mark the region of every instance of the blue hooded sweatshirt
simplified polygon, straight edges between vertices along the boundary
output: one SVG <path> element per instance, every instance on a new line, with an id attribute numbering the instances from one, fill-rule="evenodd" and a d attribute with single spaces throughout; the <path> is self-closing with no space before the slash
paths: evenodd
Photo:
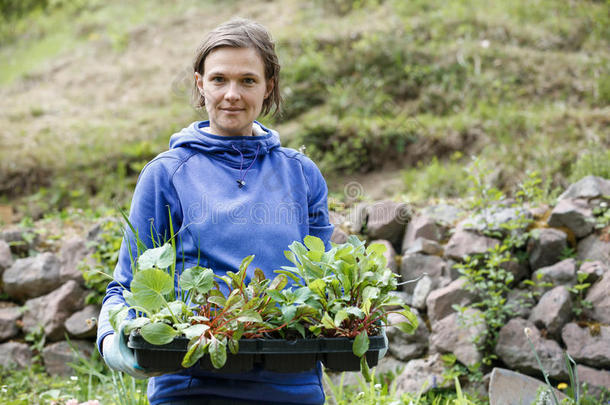
<path id="1" fill-rule="evenodd" d="M 169 207 L 174 231 L 177 235 L 177 272 L 196 265 L 212 268 L 219 276 L 230 270 L 236 272 L 243 258 L 252 254 L 256 256 L 248 270 L 248 280 L 256 268 L 261 268 L 269 279 L 278 275 L 273 271 L 289 264 L 283 253 L 294 240 L 302 241 L 307 234 L 320 237 L 328 248 L 333 226 L 329 224 L 326 183 L 316 165 L 308 158 L 295 150 L 281 147 L 278 134 L 260 125 L 263 131 L 255 136 L 220 137 L 208 133 L 209 121 L 194 123 L 171 137 L 169 150 L 159 155 L 146 165 L 139 177 L 132 201 L 129 219 L 148 248 L 152 247 L 151 232 L 163 241 L 169 238 Z M 324 396 L 321 381 L 321 368 L 303 373 L 278 373 L 257 369 L 241 374 L 225 374 L 201 371 L 196 366 L 179 373 L 150 378 L 147 394 L 152 405 L 175 400 L 210 396 L 284 404 L 323 404 Z M 99 319 L 97 343 L 99 348 L 104 337 L 114 331 L 109 323 L 108 310 L 117 305 L 125 305 L 121 284 L 129 288 L 132 278 L 129 244 L 132 252 L 137 252 L 133 233 L 128 229 L 121 247 L 113 281 L 109 283 Z"/>

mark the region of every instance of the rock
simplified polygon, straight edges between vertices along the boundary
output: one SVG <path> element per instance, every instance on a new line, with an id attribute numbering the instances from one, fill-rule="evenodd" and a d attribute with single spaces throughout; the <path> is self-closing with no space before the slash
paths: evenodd
<path id="1" fill-rule="evenodd" d="M 387 248 L 384 254 L 385 259 L 386 257 L 387 267 L 395 273 L 398 273 L 398 267 L 396 261 L 396 252 L 392 245 L 389 241 L 385 240 L 375 240 L 370 243 L 378 243 L 383 245 Z"/>
<path id="2" fill-rule="evenodd" d="M 70 335 L 77 338 L 82 338 L 95 337 L 97 330 L 97 319 L 100 312 L 100 308 L 94 305 L 89 305 L 73 314 L 65 321 L 65 328 Z"/>
<path id="3" fill-rule="evenodd" d="M 3 272 L 8 268 L 12 266 L 14 261 L 13 260 L 11 251 L 9 245 L 4 240 L 0 240 L 0 276 L 2 276 Z"/>
<path id="4" fill-rule="evenodd" d="M 439 243 L 432 240 L 427 239 L 419 237 L 406 249 L 405 253 L 409 254 L 413 254 L 417 253 L 438 256 L 443 256 L 443 247 Z"/>
<path id="5" fill-rule="evenodd" d="M 95 348 L 92 342 L 81 340 L 71 340 L 70 342 L 74 349 L 72 349 L 67 341 L 63 341 L 47 345 L 42 351 L 42 355 L 44 362 L 46 371 L 53 376 L 68 376 L 75 373 L 74 369 L 67 364 L 70 363 L 77 363 L 79 358 L 79 357 L 90 358 Z M 76 354 L 74 350 L 78 351 Z"/>
<path id="6" fill-rule="evenodd" d="M 524 232 L 532 218 L 532 214 L 523 207 L 517 207 L 495 206 L 483 213 L 475 215 L 462 221 L 458 227 L 465 230 L 469 230 L 481 233 L 485 231 L 496 232 L 505 236 L 508 234 L 508 230 L 503 225 L 510 223 L 517 223 L 521 226 L 512 232 Z"/>
<path id="7" fill-rule="evenodd" d="M 28 254 L 30 250 L 34 248 L 39 238 L 37 233 L 33 232 L 32 230 L 20 228 L 12 228 L 2 231 L 0 234 L 0 240 L 4 240 L 10 247 L 12 253 L 22 256 Z"/>
<path id="8" fill-rule="evenodd" d="M 62 339 L 66 330 L 64 324 L 67 319 L 75 312 L 79 310 L 83 307 L 83 303 L 86 292 L 79 286 L 77 282 L 70 280 L 60 288 L 44 296 L 28 300 L 25 305 L 26 309 L 23 318 L 23 327 L 26 332 L 31 332 L 35 330 L 39 324 L 43 326 L 44 332 L 48 339 L 52 341 Z"/>
<path id="9" fill-rule="evenodd" d="M 489 385 L 489 400 L 490 405 L 509 405 L 536 404 L 537 395 L 540 387 L 547 387 L 546 383 L 528 376 L 506 369 L 495 367 L 493 368 Z M 555 394 L 560 401 L 567 397 L 564 394 L 554 389 Z"/>
<path id="10" fill-rule="evenodd" d="M 338 212 L 334 211 L 329 211 L 329 222 L 336 227 L 340 227 L 346 220 L 345 216 L 342 214 Z"/>
<path id="11" fill-rule="evenodd" d="M 340 227 L 336 226 L 335 227 L 331 236 L 331 242 L 337 243 L 338 244 L 342 244 L 346 242 L 348 238 L 348 234 L 341 229 Z"/>
<path id="12" fill-rule="evenodd" d="M 445 257 L 460 261 L 464 260 L 464 256 L 468 256 L 476 254 L 483 254 L 500 243 L 497 239 L 482 236 L 472 232 L 458 229 L 449 240 L 445 248 Z"/>
<path id="13" fill-rule="evenodd" d="M 25 369 L 30 367 L 32 360 L 32 352 L 26 343 L 8 342 L 0 344 L 0 366 L 7 368 L 14 368 Z"/>
<path id="14" fill-rule="evenodd" d="M 358 203 L 349 211 L 348 218 L 346 225 L 348 226 L 351 233 L 362 233 L 366 224 L 368 216 L 367 210 L 370 203 Z"/>
<path id="15" fill-rule="evenodd" d="M 438 225 L 448 228 L 452 226 L 463 216 L 464 212 L 457 207 L 445 204 L 440 204 L 438 205 L 428 206 L 422 209 L 421 212 L 422 215 L 427 216 L 433 219 Z"/>
<path id="16" fill-rule="evenodd" d="M 513 312 L 513 315 L 510 317 L 517 317 L 525 319 L 529 318 L 533 307 L 535 306 L 536 302 L 532 296 L 530 290 L 524 289 L 511 289 L 508 293 L 506 306 L 510 308 Z"/>
<path id="17" fill-rule="evenodd" d="M 582 238 L 590 234 L 594 230 L 592 210 L 588 207 L 587 202 L 583 200 L 563 199 L 556 206 L 552 211 L 547 223 L 549 226 L 559 228 L 564 227 L 572 231 L 577 238 Z"/>
<path id="18" fill-rule="evenodd" d="M 471 303 L 475 300 L 475 294 L 465 289 L 466 279 L 460 278 L 447 286 L 433 291 L 427 297 L 426 302 L 428 317 L 431 323 L 433 323 L 440 320 L 454 312 L 453 305 L 465 306 Z"/>
<path id="19" fill-rule="evenodd" d="M 601 326 L 598 333 L 593 336 L 588 328 L 581 328 L 575 323 L 568 323 L 562 330 L 561 336 L 567 347 L 567 351 L 576 361 L 576 362 L 599 368 L 610 368 L 610 326 Z"/>
<path id="20" fill-rule="evenodd" d="M 546 329 L 551 336 L 558 337 L 563 327 L 572 317 L 572 302 L 570 294 L 566 288 L 562 286 L 558 286 L 547 292 L 543 295 L 538 303 L 533 309 L 529 318 L 537 327 Z"/>
<path id="21" fill-rule="evenodd" d="M 412 306 L 419 309 L 425 309 L 426 304 L 426 300 L 428 296 L 432 290 L 433 283 L 430 277 L 425 276 L 420 280 L 418 281 L 413 291 L 411 302 Z"/>
<path id="22" fill-rule="evenodd" d="M 393 245 L 399 247 L 403 237 L 407 224 L 411 217 L 411 211 L 406 203 L 399 203 L 391 201 L 380 201 L 367 207 L 366 235 L 372 239 L 382 239 L 390 241 Z"/>
<path id="23" fill-rule="evenodd" d="M 521 263 L 517 260 L 509 260 L 501 263 L 499 267 L 511 273 L 514 277 L 513 281 L 513 285 L 518 283 L 522 280 L 529 277 L 529 269 L 526 263 Z"/>
<path id="24" fill-rule="evenodd" d="M 402 278 L 402 282 L 414 280 L 425 274 L 432 280 L 432 288 L 436 288 L 439 284 L 445 270 L 446 263 L 441 257 L 418 254 L 405 254 L 402 258 L 400 271 Z M 412 294 L 416 284 L 414 283 L 410 283 L 403 285 L 403 291 Z"/>
<path id="25" fill-rule="evenodd" d="M 401 374 L 396 377 L 395 381 L 398 398 L 402 393 L 417 394 L 423 394 L 435 388 L 444 387 L 449 387 L 453 385 L 453 381 L 450 380 L 444 381 L 443 375 L 445 372 L 444 364 L 439 354 L 435 354 L 423 359 L 417 359 L 409 361 Z"/>
<path id="26" fill-rule="evenodd" d="M 601 177 L 594 176 L 587 176 L 575 183 L 569 186 L 567 190 L 557 198 L 559 201 L 570 198 L 571 199 L 588 199 L 610 195 L 610 181 Z"/>
<path id="27" fill-rule="evenodd" d="M 601 262 L 606 266 L 610 266 L 610 243 L 603 241 L 595 234 L 592 234 L 579 241 L 577 248 L 577 259 L 583 262 L 588 261 L 597 261 Z"/>
<path id="28" fill-rule="evenodd" d="M 432 333 L 430 339 L 431 350 L 432 349 L 442 353 L 453 353 L 456 357 L 458 361 L 467 366 L 472 366 L 481 361 L 483 357 L 474 341 L 487 331 L 483 313 L 477 309 L 468 308 L 463 314 L 453 313 L 439 321 L 432 324 Z"/>
<path id="29" fill-rule="evenodd" d="M 20 308 L 14 304 L 8 303 L 0 307 L 0 341 L 4 341 L 9 339 L 18 335 L 19 331 L 18 327 L 17 322 L 22 316 Z"/>
<path id="30" fill-rule="evenodd" d="M 585 281 L 592 284 L 599 280 L 603 275 L 609 271 L 609 267 L 605 265 L 599 261 L 595 261 L 591 262 L 586 262 L 581 265 L 578 272 L 583 273 L 588 275 Z"/>
<path id="31" fill-rule="evenodd" d="M 556 229 L 547 228 L 537 229 L 537 230 L 528 241 L 527 246 L 527 251 L 529 258 L 529 262 L 531 270 L 536 270 L 543 267 L 549 266 L 558 262 L 562 253 L 567 246 L 567 237 L 565 233 Z"/>
<path id="32" fill-rule="evenodd" d="M 540 268 L 533 273 L 531 278 L 533 282 L 537 284 L 542 283 L 550 283 L 553 285 L 548 287 L 542 286 L 538 286 L 536 290 L 544 292 L 549 290 L 556 286 L 561 285 L 571 287 L 576 284 L 577 280 L 576 267 L 576 262 L 574 259 L 570 258 L 561 261 L 553 265 Z"/>
<path id="33" fill-rule="evenodd" d="M 43 295 L 55 289 L 61 284 L 60 279 L 60 263 L 57 257 L 51 253 L 46 252 L 33 257 L 16 260 L 14 264 L 3 273 L 4 290 L 9 296 L 17 300 L 23 300 Z"/>
<path id="34" fill-rule="evenodd" d="M 389 343 L 389 353 L 394 357 L 402 361 L 410 360 L 424 355 L 428 347 L 428 343 L 429 331 L 424 321 L 417 310 L 413 309 L 418 319 L 418 327 L 413 334 L 409 334 L 402 332 L 397 326 L 387 326 L 386 331 Z M 403 316 L 393 313 L 389 315 L 389 324 L 395 324 L 404 320 Z"/>
<path id="35" fill-rule="evenodd" d="M 588 393 L 599 399 L 600 399 L 604 390 L 610 389 L 610 371 L 606 370 L 599 370 L 582 365 L 577 365 L 576 371 L 581 384 L 586 383 L 588 388 Z"/>
<path id="36" fill-rule="evenodd" d="M 446 228 L 440 225 L 432 218 L 428 216 L 419 214 L 412 219 L 407 226 L 405 234 L 402 243 L 402 253 L 404 253 L 410 248 L 411 248 L 415 241 L 420 238 L 432 241 L 440 242 L 444 237 L 446 230 Z"/>
<path id="37" fill-rule="evenodd" d="M 606 272 L 604 276 L 593 285 L 588 291 L 586 296 L 586 300 L 592 303 L 592 309 L 585 309 L 585 314 L 590 318 L 605 324 L 610 324 L 610 294 L 607 293 L 610 291 L 610 273 Z"/>
<path id="38" fill-rule="evenodd" d="M 393 375 L 397 375 L 402 368 L 407 364 L 390 356 L 386 356 L 381 359 L 376 367 L 375 371 L 375 375 L 378 376 L 389 373 Z"/>
<path id="39" fill-rule="evenodd" d="M 59 253 L 60 266 L 60 279 L 62 283 L 64 283 L 69 280 L 74 280 L 84 286 L 84 281 L 83 274 L 79 267 L 80 264 L 88 254 L 92 253 L 92 249 L 89 248 L 85 239 L 78 237 L 74 237 L 65 242 L 62 246 Z"/>
<path id="40" fill-rule="evenodd" d="M 538 364 L 529 344 L 524 332 L 525 328 L 528 328 L 530 332 L 530 337 L 544 367 L 552 378 L 556 378 L 561 379 L 567 377 L 567 371 L 564 366 L 563 352 L 558 343 L 553 340 L 545 339 L 541 337 L 540 333 L 533 323 L 520 318 L 513 318 L 500 331 L 498 337 L 498 341 L 496 345 L 495 352 L 504 363 L 512 369 L 531 375 L 541 376 L 542 372 L 538 369 Z"/>

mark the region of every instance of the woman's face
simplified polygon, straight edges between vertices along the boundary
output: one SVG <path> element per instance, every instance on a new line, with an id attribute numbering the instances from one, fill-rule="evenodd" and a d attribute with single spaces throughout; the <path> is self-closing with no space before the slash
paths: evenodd
<path id="1" fill-rule="evenodd" d="M 205 100 L 205 105 L 210 121 L 210 130 L 213 134 L 227 136 L 247 136 L 252 134 L 252 123 L 260 114 L 263 102 L 270 94 L 273 88 L 273 80 L 265 80 L 264 63 L 257 51 L 251 48 L 220 47 L 212 51 L 204 60 L 203 75 L 195 73 L 197 85 Z"/>

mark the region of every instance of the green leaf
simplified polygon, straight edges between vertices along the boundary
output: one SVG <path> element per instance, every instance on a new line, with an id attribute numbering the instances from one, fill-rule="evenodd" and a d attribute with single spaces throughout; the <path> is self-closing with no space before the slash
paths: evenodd
<path id="1" fill-rule="evenodd" d="M 131 288 L 134 299 L 138 305 L 154 311 L 165 305 L 166 301 L 163 296 L 169 294 L 173 291 L 174 285 L 172 277 L 163 270 L 150 268 L 139 271 L 135 276 L 131 284 Z"/>
<path id="2" fill-rule="evenodd" d="M 253 280 L 258 282 L 260 283 L 265 280 L 266 280 L 266 277 L 264 273 L 261 269 L 257 267 L 254 272 L 254 276 Z"/>
<path id="3" fill-rule="evenodd" d="M 141 328 L 145 325 L 151 322 L 150 318 L 143 317 L 140 317 L 132 319 L 125 325 L 124 332 L 126 334 L 128 334 L 133 330 Z"/>
<path id="4" fill-rule="evenodd" d="M 365 314 L 365 315 L 369 315 L 370 311 L 371 303 L 370 299 L 365 299 L 362 304 L 362 309 Z"/>
<path id="5" fill-rule="evenodd" d="M 206 332 L 209 328 L 209 326 L 204 324 L 196 324 L 190 326 L 182 331 L 186 338 L 191 339 L 195 338 L 196 337 L 198 338 Z"/>
<path id="6" fill-rule="evenodd" d="M 387 249 L 385 245 L 378 243 L 371 243 L 366 249 L 366 254 L 368 255 L 377 256 L 383 256 Z"/>
<path id="7" fill-rule="evenodd" d="M 174 337 L 178 335 L 178 332 L 169 325 L 164 323 L 148 323 L 141 328 L 141 333 L 143 338 L 148 342 L 154 345 L 161 345 L 169 343 L 173 340 Z"/>
<path id="8" fill-rule="evenodd" d="M 197 266 L 185 270 L 180 277 L 180 285 L 183 290 L 193 290 L 197 293 L 202 294 L 206 294 L 213 287 L 214 277 L 214 272 L 210 269 Z"/>
<path id="9" fill-rule="evenodd" d="M 293 305 L 289 305 L 285 306 L 282 306 L 281 310 L 282 314 L 281 321 L 283 323 L 287 323 L 294 319 L 295 316 L 297 311 L 297 307 Z"/>
<path id="10" fill-rule="evenodd" d="M 141 254 L 137 261 L 138 270 L 149 269 L 155 267 L 159 269 L 165 269 L 174 263 L 175 257 L 174 250 L 170 243 L 167 243 L 162 246 L 157 248 L 147 250 Z"/>
<path id="11" fill-rule="evenodd" d="M 366 331 L 362 331 L 354 340 L 353 347 L 353 352 L 357 357 L 361 357 L 362 356 L 368 351 L 369 347 L 369 339 L 368 335 Z"/>
<path id="12" fill-rule="evenodd" d="M 127 318 L 129 312 L 128 308 L 122 305 L 117 305 L 110 308 L 109 311 L 109 321 L 115 332 L 119 331 L 121 323 Z"/>
<path id="13" fill-rule="evenodd" d="M 276 276 L 270 284 L 268 288 L 268 290 L 282 290 L 286 286 L 288 281 L 285 275 L 281 274 L 277 276 Z"/>
<path id="14" fill-rule="evenodd" d="M 304 339 L 306 336 L 304 326 L 300 323 L 296 323 L 294 326 Z"/>
<path id="15" fill-rule="evenodd" d="M 378 298 L 380 291 L 380 289 L 376 287 L 368 286 L 364 288 L 362 295 L 363 300 L 373 300 Z"/>
<path id="16" fill-rule="evenodd" d="M 262 319 L 259 313 L 253 310 L 247 310 L 242 312 L 241 312 L 237 318 L 235 319 L 239 322 L 262 322 Z"/>
<path id="17" fill-rule="evenodd" d="M 245 272 L 250 264 L 253 260 L 255 256 L 253 255 L 249 255 L 243 259 L 239 267 L 239 271 L 240 273 Z"/>
<path id="18" fill-rule="evenodd" d="M 342 322 L 346 319 L 348 318 L 348 314 L 346 310 L 344 309 L 340 309 L 335 315 L 334 320 L 334 324 L 338 326 L 336 327 L 340 327 Z"/>
<path id="19" fill-rule="evenodd" d="M 323 242 L 320 238 L 311 235 L 307 235 L 304 239 L 305 246 L 310 249 L 308 250 L 320 252 L 325 252 L 325 246 Z"/>
<path id="20" fill-rule="evenodd" d="M 228 347 L 232 354 L 236 355 L 239 351 L 239 341 L 234 339 L 229 339 L 228 342 Z"/>
<path id="21" fill-rule="evenodd" d="M 372 381 L 372 377 L 370 371 L 366 358 L 366 356 L 362 356 L 360 359 L 360 370 L 363 377 L 366 382 L 370 382 Z"/>
<path id="22" fill-rule="evenodd" d="M 321 321 L 322 325 L 327 329 L 336 329 L 337 327 L 334 322 L 334 321 L 326 311 Z"/>
<path id="23" fill-rule="evenodd" d="M 187 352 L 184 357 L 182 362 L 182 366 L 186 368 L 192 367 L 205 353 L 207 347 L 209 343 L 205 338 L 201 339 L 197 338 L 192 338 L 189 342 L 187 349 Z"/>
<path id="24" fill-rule="evenodd" d="M 364 312 L 360 309 L 352 306 L 352 307 L 345 308 L 345 311 L 349 314 L 351 314 L 355 316 L 360 319 L 363 319 L 365 316 Z"/>
<path id="25" fill-rule="evenodd" d="M 243 323 L 238 323 L 237 327 L 234 331 L 232 336 L 233 340 L 234 340 L 238 341 L 242 336 L 245 330 L 245 327 Z"/>
<path id="26" fill-rule="evenodd" d="M 297 283 L 299 283 L 300 284 L 302 280 L 296 275 L 292 273 L 289 269 L 291 269 L 292 268 L 285 266 L 281 266 L 283 267 L 281 268 L 285 270 L 276 270 L 274 272 L 284 275 L 288 277 Z"/>
<path id="27" fill-rule="evenodd" d="M 304 303 L 312 296 L 310 288 L 306 287 L 301 287 L 294 291 L 294 298 L 293 302 L 299 304 Z"/>
<path id="28" fill-rule="evenodd" d="M 208 348 L 209 353 L 212 364 L 216 369 L 220 368 L 224 366 L 227 358 L 226 347 L 222 342 L 213 337 Z"/>
<path id="29" fill-rule="evenodd" d="M 209 303 L 210 303 L 214 304 L 219 307 L 224 307 L 226 303 L 226 298 L 223 296 L 212 296 L 207 299 L 208 304 Z"/>
<path id="30" fill-rule="evenodd" d="M 284 251 L 284 254 L 287 259 L 292 263 L 296 265 L 300 264 L 299 263 L 294 253 L 290 251 Z"/>
<path id="31" fill-rule="evenodd" d="M 326 283 L 321 279 L 315 279 L 315 280 L 311 282 L 308 286 L 310 290 L 319 296 L 323 298 L 327 297 L 325 291 L 326 287 Z"/>

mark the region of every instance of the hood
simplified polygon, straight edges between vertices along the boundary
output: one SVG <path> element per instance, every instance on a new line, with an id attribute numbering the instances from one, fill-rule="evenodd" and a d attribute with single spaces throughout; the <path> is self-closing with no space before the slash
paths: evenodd
<path id="1" fill-rule="evenodd" d="M 250 164 L 251 160 L 256 156 L 262 156 L 268 154 L 271 150 L 280 146 L 279 134 L 277 132 L 267 128 L 255 121 L 261 128 L 265 135 L 251 136 L 230 136 L 232 137 L 214 135 L 205 131 L 209 128 L 209 121 L 198 121 L 193 123 L 170 137 L 170 149 L 184 147 L 198 150 L 207 154 L 214 158 L 222 160 L 233 167 L 239 168 L 246 164 Z"/>

